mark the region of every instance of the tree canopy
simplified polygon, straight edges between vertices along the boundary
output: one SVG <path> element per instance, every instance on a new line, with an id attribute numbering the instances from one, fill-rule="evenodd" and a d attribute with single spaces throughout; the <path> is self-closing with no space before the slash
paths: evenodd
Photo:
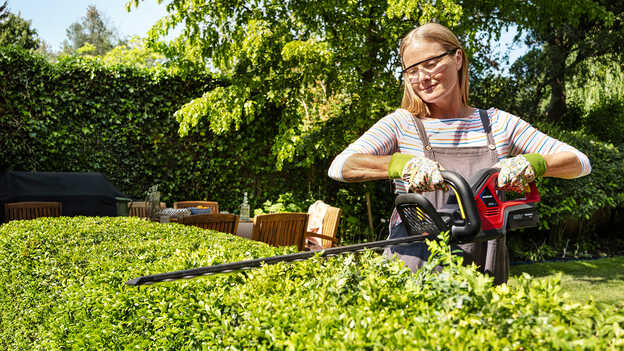
<path id="1" fill-rule="evenodd" d="M 14 45 L 22 47 L 26 49 L 37 49 L 40 45 L 40 40 L 35 29 L 31 27 L 31 21 L 23 19 L 19 14 L 11 13 L 8 8 L 8 4 L 6 0 L 0 8 L 0 46 L 10 45 Z"/>
<path id="2" fill-rule="evenodd" d="M 186 135 L 203 119 L 208 119 L 211 130 L 221 133 L 252 121 L 258 113 L 271 110 L 282 133 L 272 143 L 279 167 L 284 162 L 300 162 L 307 166 L 319 158 L 329 158 L 343 148 L 346 140 L 352 140 L 382 115 L 398 107 L 402 90 L 399 74 L 398 46 L 401 38 L 417 24 L 436 20 L 449 26 L 459 28 L 469 52 L 475 52 L 480 44 L 478 37 L 481 21 L 468 29 L 462 7 L 455 1 L 414 1 L 392 0 L 386 3 L 372 0 L 337 2 L 332 0 L 313 2 L 297 0 L 288 2 L 271 0 L 263 1 L 240 1 L 220 0 L 199 3 L 188 0 L 172 0 L 167 7 L 169 15 L 157 22 L 149 34 L 150 44 L 180 66 L 193 65 L 204 67 L 228 83 L 191 101 L 176 113 L 182 135 Z M 158 41 L 179 25 L 183 33 L 167 44 Z M 140 0 L 128 2 L 128 8 L 139 5 Z"/>
<path id="3" fill-rule="evenodd" d="M 72 23 L 66 31 L 67 38 L 63 43 L 63 52 L 68 53 L 102 55 L 114 48 L 120 41 L 116 34 L 115 30 L 112 26 L 107 24 L 103 16 L 94 5 L 89 5 L 85 16 L 78 22 Z M 87 43 L 87 47 L 80 51 Z"/>
<path id="4" fill-rule="evenodd" d="M 624 49 L 624 2 L 603 0 L 574 0 L 556 1 L 542 0 L 529 2 L 512 0 L 500 4 L 502 20 L 515 23 L 520 30 L 519 37 L 524 33 L 528 34 L 526 38 L 526 44 L 533 49 L 528 55 L 526 60 L 520 61 L 516 68 L 517 73 L 535 87 L 535 96 L 542 96 L 548 86 L 550 92 L 550 100 L 547 110 L 548 117 L 553 121 L 561 121 L 566 113 L 566 84 L 588 59 L 607 57 L 614 60 L 613 54 L 619 55 Z"/>
<path id="5" fill-rule="evenodd" d="M 149 33 L 149 44 L 181 68 L 194 66 L 206 69 L 227 83 L 189 102 L 176 113 L 182 135 L 189 133 L 204 119 L 215 133 L 223 133 L 252 121 L 260 113 L 272 113 L 281 132 L 272 143 L 279 168 L 285 161 L 309 165 L 320 159 L 331 158 L 382 116 L 399 106 L 402 87 L 398 49 L 400 39 L 417 25 L 432 21 L 446 25 L 459 36 L 473 65 L 473 77 L 485 77 L 479 74 L 496 65 L 490 45 L 497 40 L 505 27 L 516 25 L 522 33 L 528 33 L 529 54 L 513 71 L 540 97 L 550 94 L 549 116 L 556 121 L 565 111 L 565 74 L 586 59 L 619 50 L 622 40 L 613 41 L 621 36 L 622 7 L 603 0 L 565 1 L 561 2 L 508 0 L 504 1 L 448 0 L 392 0 L 381 2 L 371 0 L 335 1 L 216 0 L 209 2 L 186 0 L 170 0 L 167 5 L 168 15 L 157 22 Z M 183 30 L 178 37 L 168 42 L 159 41 L 177 28 Z M 138 6 L 142 0 L 132 0 L 127 5 L 128 9 Z"/>
<path id="6" fill-rule="evenodd" d="M 128 42 L 120 44 L 102 56 L 103 61 L 108 64 L 129 64 L 138 67 L 148 68 L 157 66 L 164 61 L 164 56 L 145 46 L 144 41 L 142 38 L 135 36 L 128 40 Z"/>

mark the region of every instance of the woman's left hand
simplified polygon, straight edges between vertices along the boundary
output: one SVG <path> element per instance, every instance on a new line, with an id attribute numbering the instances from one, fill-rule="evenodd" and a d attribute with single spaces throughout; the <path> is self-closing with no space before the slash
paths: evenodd
<path id="1" fill-rule="evenodd" d="M 534 181 L 536 177 L 536 173 L 533 166 L 531 164 L 522 154 L 514 157 L 504 159 L 500 161 L 493 166 L 495 168 L 500 168 L 497 183 L 498 188 L 507 191 L 511 191 L 521 193 L 529 191 L 529 184 Z"/>

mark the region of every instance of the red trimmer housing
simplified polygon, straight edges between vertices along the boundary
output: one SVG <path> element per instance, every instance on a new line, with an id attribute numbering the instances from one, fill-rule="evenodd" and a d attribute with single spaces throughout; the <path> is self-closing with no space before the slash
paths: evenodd
<path id="1" fill-rule="evenodd" d="M 421 194 L 411 193 L 398 195 L 395 201 L 396 208 L 410 235 L 415 235 L 425 233 L 436 234 L 442 231 L 450 231 L 452 241 L 458 243 L 474 242 L 495 239 L 503 236 L 507 231 L 538 226 L 538 214 L 535 205 L 541 200 L 535 183 L 530 183 L 530 192 L 523 198 L 504 201 L 504 193 L 496 189 L 496 182 L 499 170 L 495 168 L 483 169 L 473 176 L 470 183 L 457 173 L 450 171 L 442 171 L 442 176 L 452 192 L 445 206 L 436 211 L 431 203 Z"/>

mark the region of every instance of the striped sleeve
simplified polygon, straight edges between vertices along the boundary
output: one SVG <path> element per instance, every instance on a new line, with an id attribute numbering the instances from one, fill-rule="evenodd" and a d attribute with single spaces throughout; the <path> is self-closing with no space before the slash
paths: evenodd
<path id="1" fill-rule="evenodd" d="M 496 114 L 496 119 L 495 123 L 505 125 L 505 136 L 508 141 L 509 149 L 509 155 L 512 156 L 529 153 L 538 153 L 542 155 L 546 155 L 553 154 L 558 152 L 567 151 L 574 153 L 580 162 L 582 169 L 577 178 L 591 173 L 591 165 L 587 156 L 577 149 L 563 142 L 549 136 L 536 129 L 530 124 L 518 117 L 503 111 L 498 110 Z"/>
<path id="2" fill-rule="evenodd" d="M 350 145 L 334 159 L 328 171 L 329 178 L 339 181 L 344 181 L 342 171 L 344 164 L 348 157 L 354 154 L 387 155 L 392 154 L 398 150 L 398 138 L 400 134 L 401 122 L 400 114 L 398 111 L 386 116 L 377 122 L 367 131 L 363 135 Z"/>

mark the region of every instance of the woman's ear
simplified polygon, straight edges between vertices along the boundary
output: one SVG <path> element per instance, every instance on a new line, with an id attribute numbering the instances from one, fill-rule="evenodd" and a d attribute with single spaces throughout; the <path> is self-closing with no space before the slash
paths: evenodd
<path id="1" fill-rule="evenodd" d="M 457 71 L 460 71 L 462 69 L 463 59 L 463 51 L 460 49 L 458 49 L 455 53 L 456 67 Z"/>

